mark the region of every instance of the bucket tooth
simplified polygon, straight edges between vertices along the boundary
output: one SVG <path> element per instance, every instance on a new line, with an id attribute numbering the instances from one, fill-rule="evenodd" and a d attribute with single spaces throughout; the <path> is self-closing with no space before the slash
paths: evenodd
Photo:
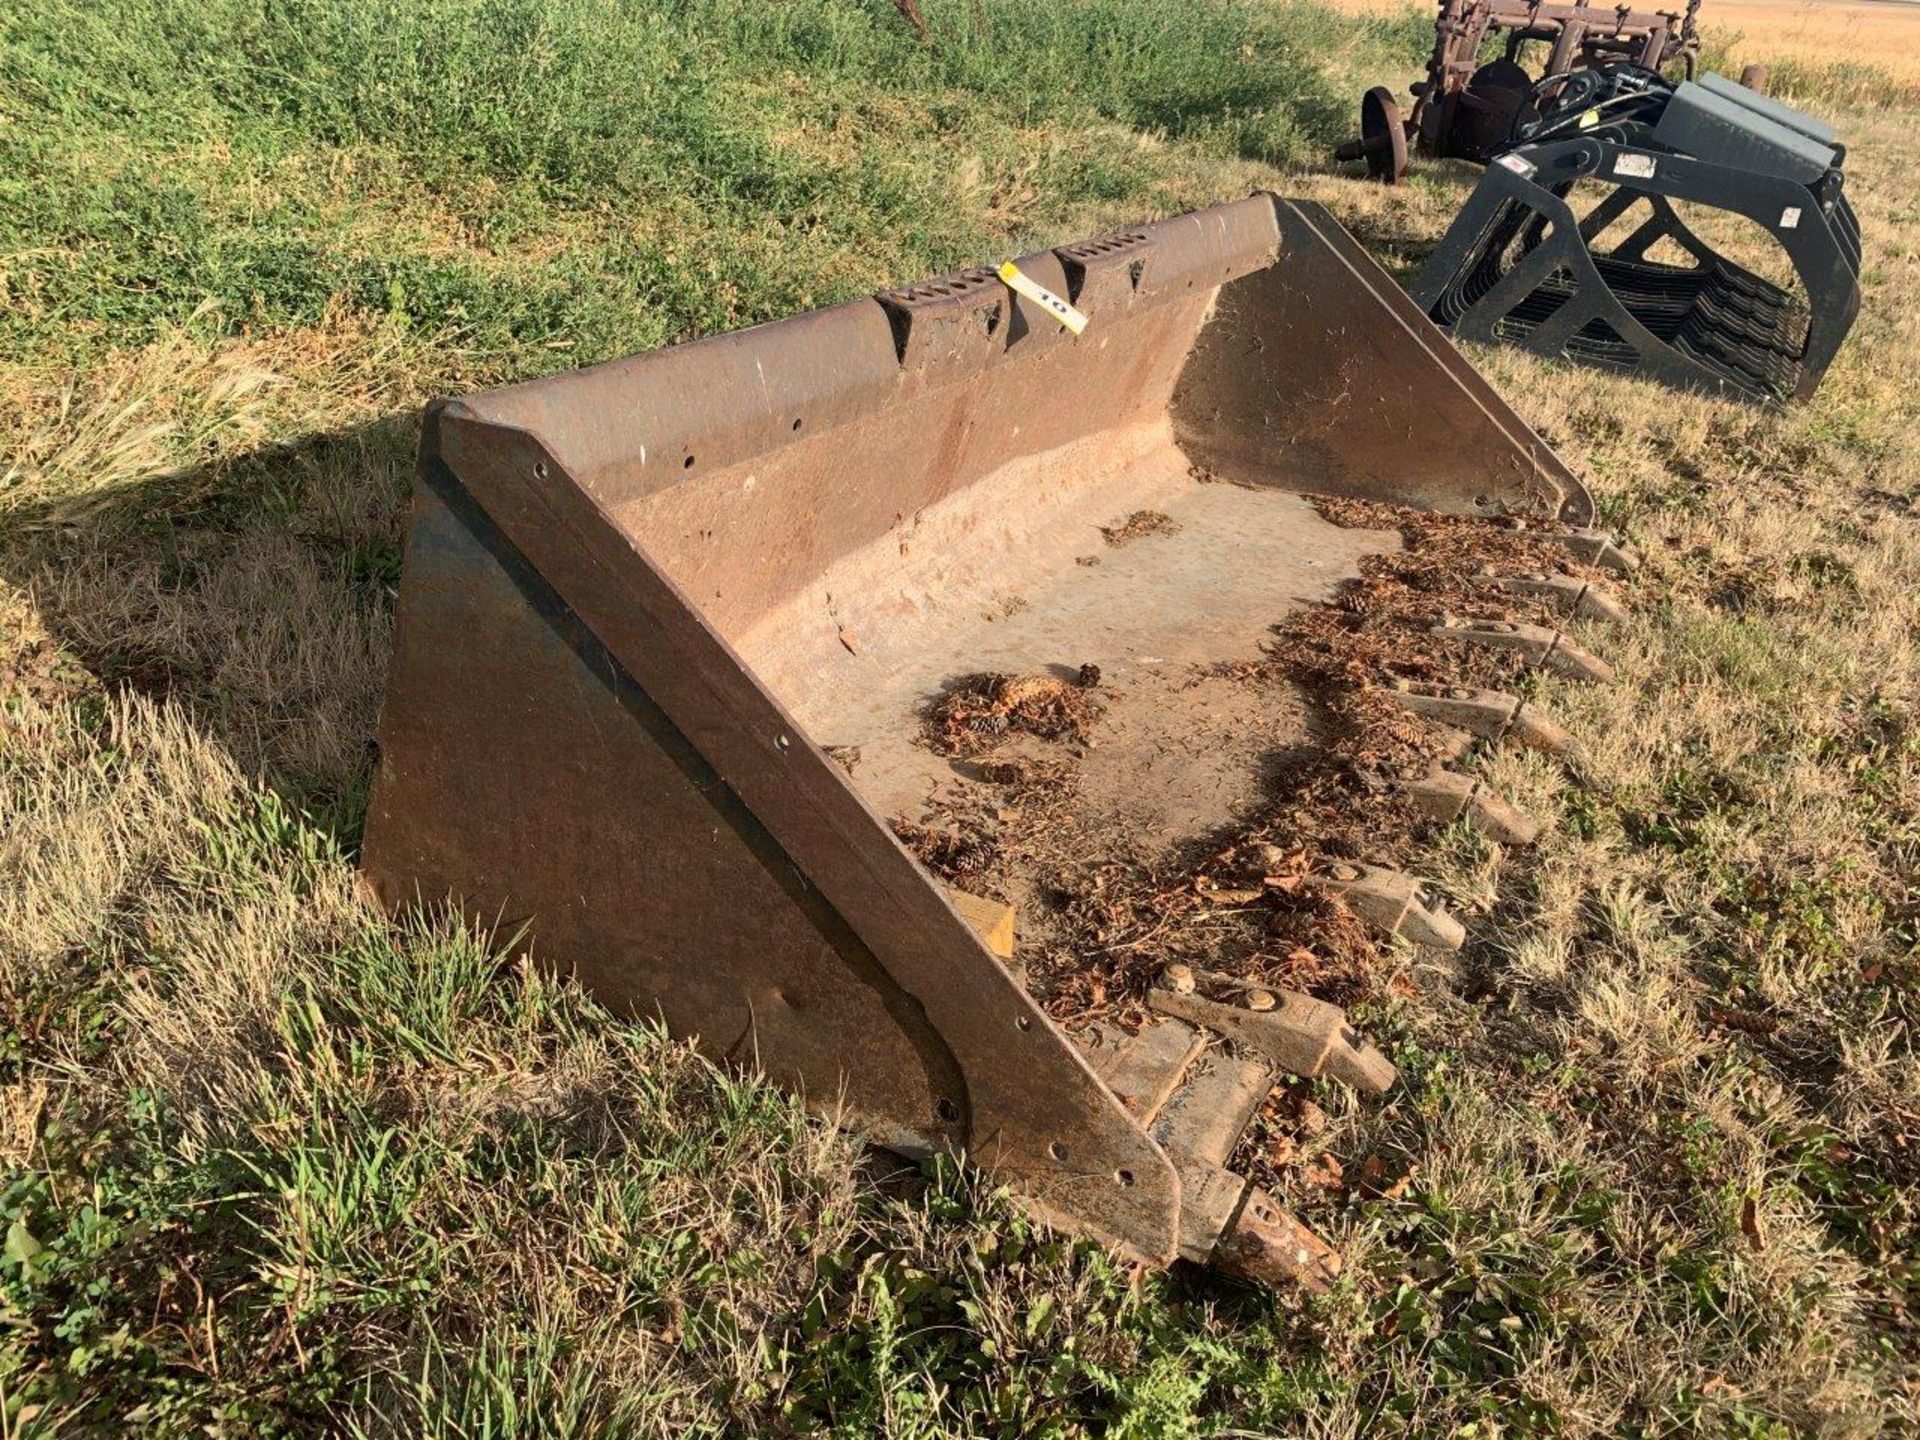
<path id="1" fill-rule="evenodd" d="M 1582 754 L 1581 745 L 1566 728 L 1546 715 L 1536 706 L 1519 703 L 1504 737 L 1531 749 L 1578 761 Z"/>
<path id="2" fill-rule="evenodd" d="M 1248 995 L 1262 995 L 1280 1003 L 1264 1010 L 1158 987 L 1149 994 L 1149 1004 L 1158 1012 L 1203 1026 L 1266 1058 L 1285 1072 L 1305 1077 L 1328 1075 L 1372 1095 L 1384 1094 L 1393 1084 L 1397 1071 L 1381 1052 L 1349 1025 L 1341 1008 L 1296 992 L 1281 989 L 1249 988 Z"/>
<path id="3" fill-rule="evenodd" d="M 1633 549 L 1606 532 L 1592 527 L 1574 527 L 1542 533 L 1542 538 L 1561 544 L 1578 560 L 1621 574 L 1630 574 L 1640 566 L 1640 557 Z"/>
<path id="4" fill-rule="evenodd" d="M 1211 1048 L 1205 1031 L 1178 1018 L 1161 1015 L 1135 1033 L 1104 1023 L 1091 1028 L 1080 1042 L 1097 1074 L 1171 1152 L 1182 1184 L 1177 1237 L 1180 1258 L 1265 1284 L 1323 1291 L 1340 1272 L 1340 1255 L 1243 1177 L 1223 1165 L 1270 1089 L 1273 1077 L 1264 1067 Z M 1180 1103 L 1159 1123 L 1154 1123 L 1177 1090 Z"/>
<path id="5" fill-rule="evenodd" d="M 1166 1102 L 1150 1128 L 1151 1137 L 1170 1154 L 1217 1166 L 1224 1165 L 1251 1120 L 1272 1089 L 1274 1074 L 1264 1063 L 1234 1055 L 1221 1046 L 1210 1047 L 1190 1065 L 1179 1088 Z"/>
<path id="6" fill-rule="evenodd" d="M 1290 1214 L 1265 1191 L 1235 1173 L 1218 1168 L 1185 1163 L 1179 1167 L 1183 1196 L 1179 1242 L 1182 1258 L 1280 1289 L 1296 1285 L 1312 1293 L 1324 1292 L 1341 1273 L 1339 1253 Z"/>
<path id="7" fill-rule="evenodd" d="M 1269 1285 L 1324 1290 L 1340 1271 L 1340 1255 L 1244 1178 L 1223 1166 L 1271 1088 L 1274 1074 L 1264 1063 L 1235 1055 L 1209 1041 L 1208 1031 L 1246 1045 L 1233 1026 L 1234 1016 L 1270 1021 L 1295 1009 L 1295 1000 L 1338 1016 L 1343 1034 L 1319 1045 L 1331 1062 L 1325 1070 L 1360 1086 L 1385 1074 L 1380 1090 L 1392 1082 L 1393 1067 L 1344 1026 L 1344 1014 L 1335 1008 L 1288 994 L 1285 1008 L 1264 1014 L 1217 1005 L 1196 1024 L 1174 1014 L 1161 1014 L 1135 1034 L 1105 1023 L 1092 1028 L 1080 1042 L 1095 1070 L 1173 1158 L 1182 1183 L 1177 1247 L 1181 1258 Z M 1359 1045 L 1350 1059 L 1341 1052 Z"/>
<path id="8" fill-rule="evenodd" d="M 1208 1046 L 1205 1035 L 1179 1019 L 1162 1018 L 1133 1032 L 1105 1023 L 1094 1026 L 1079 1040 L 1091 1066 L 1124 1106 L 1145 1125 L 1156 1119 L 1190 1068 Z"/>
<path id="9" fill-rule="evenodd" d="M 1406 782 L 1406 791 L 1422 814 L 1442 825 L 1464 819 L 1472 828 L 1491 839 L 1514 846 L 1529 846 L 1537 837 L 1540 825 L 1486 786 L 1465 774 L 1437 767 L 1420 778 Z"/>
<path id="10" fill-rule="evenodd" d="M 1341 1257 L 1333 1247 L 1296 1219 L 1261 1188 L 1250 1184 L 1239 1214 L 1215 1246 L 1210 1263 L 1222 1271 L 1275 1287 L 1295 1284 L 1313 1293 L 1325 1292 L 1340 1275 Z"/>
<path id="11" fill-rule="evenodd" d="M 1535 707 L 1506 692 L 1480 687 L 1425 685 L 1401 679 L 1390 686 L 1390 692 L 1405 709 L 1424 718 L 1491 740 L 1508 740 L 1555 755 L 1571 756 L 1577 753 L 1577 743 L 1569 732 Z"/>
<path id="12" fill-rule="evenodd" d="M 1563 612 L 1577 617 L 1612 622 L 1624 621 L 1628 613 L 1624 604 L 1608 592 L 1581 579 L 1562 573 L 1532 572 L 1512 575 L 1483 575 L 1478 578 L 1483 585 L 1502 591 L 1536 596 Z"/>
<path id="13" fill-rule="evenodd" d="M 1530 667 L 1549 669 L 1572 678 L 1602 683 L 1612 678 L 1612 667 L 1563 633 L 1546 627 L 1518 622 L 1446 618 L 1432 628 L 1433 632 L 1459 641 L 1519 652 Z"/>
<path id="14" fill-rule="evenodd" d="M 1413 943 L 1451 950 L 1459 950 L 1466 940 L 1465 926 L 1430 901 L 1425 885 L 1413 875 L 1383 867 L 1336 861 L 1326 866 L 1316 881 L 1323 887 L 1337 892 L 1360 917 L 1385 934 L 1399 936 Z"/>

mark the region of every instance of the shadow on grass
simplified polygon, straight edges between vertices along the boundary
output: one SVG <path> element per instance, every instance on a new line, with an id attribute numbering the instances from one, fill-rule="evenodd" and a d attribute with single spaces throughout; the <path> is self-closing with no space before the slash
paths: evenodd
<path id="1" fill-rule="evenodd" d="M 0 541 L 0 578 L 29 596 L 44 632 L 104 689 L 134 689 L 184 707 L 202 731 L 350 853 L 357 848 L 371 772 L 418 426 L 410 411 L 106 490 L 14 505 Z"/>

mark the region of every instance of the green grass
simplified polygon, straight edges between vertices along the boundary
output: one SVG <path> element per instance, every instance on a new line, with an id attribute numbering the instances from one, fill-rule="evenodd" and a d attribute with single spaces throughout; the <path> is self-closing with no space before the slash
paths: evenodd
<path id="1" fill-rule="evenodd" d="M 10 1416 L 101 1427 L 138 1422 L 150 1432 L 279 1433 L 302 1416 L 437 1433 L 537 1433 L 563 1416 L 698 1419 L 755 1397 L 712 1362 L 735 1341 L 727 1300 L 765 1304 L 764 1275 L 845 1239 L 853 1204 L 840 1147 L 824 1143 L 773 1093 L 720 1076 L 642 1028 L 611 1026 L 573 990 L 526 974 L 502 977 L 486 943 L 443 925 L 392 932 L 340 895 L 341 859 L 324 838 L 213 766 L 192 777 L 221 794 L 194 835 L 152 838 L 171 892 L 219 898 L 206 908 L 155 897 L 142 950 L 153 1004 L 184 1003 L 210 982 L 202 966 L 259 963 L 217 932 L 285 923 L 289 906 L 329 918 L 325 939 L 292 965 L 212 981 L 255 987 L 227 1013 L 202 1007 L 197 1023 L 235 1026 L 226 1046 L 148 1056 L 106 1113 L 49 1115 L 32 1165 L 14 1172 L 1 1203 L 9 1225 L 1 1293 L 13 1326 L 5 1375 Z M 601 1383 L 620 1374 L 618 1325 L 673 1314 L 684 1334 L 673 1365 L 686 1379 L 627 1391 Z M 82 739 L 58 757 L 110 793 L 139 746 L 116 717 L 99 738 L 131 741 L 131 756 Z M 132 1033 L 124 992 L 77 1053 L 98 1066 L 157 1039 Z M 60 996 L 71 1016 L 101 1002 L 96 976 Z M 735 1194 L 738 1174 L 753 1174 L 762 1193 Z"/>
<path id="2" fill-rule="evenodd" d="M 15 799 L 59 789 L 61 805 L 12 815 L 59 874 L 39 889 L 51 901 L 98 878 L 128 897 L 30 998 L 61 1034 L 32 1036 L 8 1061 L 9 1085 L 47 1102 L 1 1193 L 0 1313 L 8 1320 L 0 1393 L 19 1433 L 284 1433 L 484 1435 L 758 1433 L 771 1423 L 843 1434 L 1163 1433 L 1206 1412 L 1288 1421 L 1340 1386 L 1264 1304 L 1235 1296 L 1231 1323 L 1185 1282 L 1155 1277 L 1143 1290 L 1099 1252 L 1048 1236 L 950 1166 L 875 1182 L 857 1178 L 855 1149 L 770 1089 L 724 1075 L 644 1026 L 616 1023 L 569 985 L 499 965 L 487 940 L 430 919 L 396 931 L 355 898 L 340 850 L 163 711 L 118 703 L 34 734 L 3 776 Z M 90 1084 L 46 1092 L 53 1055 L 91 1072 Z M 103 861 L 90 809 L 124 817 Z M 17 1025 L 29 1002 L 16 960 L 6 996 Z"/>
<path id="3" fill-rule="evenodd" d="M 946 269 L 1078 202 L 1152 201 L 1194 155 L 1294 161 L 1335 136 L 1349 106 L 1309 57 L 1340 30 L 1327 15 L 1245 0 L 1177 9 L 1146 0 L 1031 6 L 1000 0 L 935 8 L 934 42 L 920 45 L 884 0 L 705 0 L 619 6 L 594 0 L 431 0 L 418 4 L 155 0 L 100 6 L 48 0 L 19 8 L 0 33 L 0 237 L 10 298 L 0 338 L 17 352 L 64 356 L 190 324 L 209 330 L 315 325 L 334 305 L 445 329 L 507 373 L 606 356 L 815 304 L 896 278 Z"/>

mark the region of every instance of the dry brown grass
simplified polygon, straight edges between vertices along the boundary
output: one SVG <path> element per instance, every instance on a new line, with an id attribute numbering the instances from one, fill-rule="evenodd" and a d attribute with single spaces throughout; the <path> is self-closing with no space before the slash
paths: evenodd
<path id="1" fill-rule="evenodd" d="M 1911 84 L 1920 84 L 1920 6 L 1901 0 L 1870 0 L 1866 3 L 1849 3 L 1845 0 L 1708 0 L 1702 10 L 1703 35 L 1708 44 L 1727 45 L 1738 63 L 1776 64 L 1790 59 L 1812 67 L 1855 64 L 1875 67 Z"/>
<path id="2" fill-rule="evenodd" d="M 786 1323 L 812 1293 L 817 1263 L 853 1237 L 856 1155 L 843 1137 L 783 1104 L 767 1105 L 639 1026 L 617 1026 L 530 971 L 495 980 L 488 952 L 439 921 L 397 933 L 364 896 L 351 868 L 260 790 L 218 738 L 185 707 L 125 693 L 95 709 L 18 705 L 0 774 L 0 989 L 8 997 L 13 1044 L 30 1046 L 40 1066 L 9 1081 L 0 1111 L 0 1151 L 13 1165 L 64 1167 L 74 1146 L 100 1146 L 93 1205 L 113 1223 L 138 1208 L 121 1153 L 43 1122 L 50 1092 L 106 1103 L 120 1087 L 164 1098 L 170 1169 L 251 1182 L 253 1193 L 208 1191 L 205 1206 L 255 1202 L 231 1249 L 132 1272 L 123 1279 L 172 1370 L 235 1398 L 231 1418 L 266 1421 L 243 1397 L 288 1361 L 287 1344 L 326 1345 L 295 1368 L 324 1375 L 335 1346 L 351 1354 L 358 1400 L 336 1409 L 329 1425 L 372 1434 L 468 1434 L 488 1407 L 524 1405 L 586 1431 L 668 1435 L 727 1427 L 733 1407 L 766 1399 L 765 1352 L 737 1340 Z M 424 1305 L 391 1303 L 409 1273 L 453 1262 L 462 1279 Z M 100 992 L 93 1007 L 54 1004 L 75 982 L 75 956 L 86 956 Z M 236 1322 L 263 1283 L 276 1300 L 252 1325 Z M 21 1221 L 57 1243 L 45 1204 Z M 63 1028 L 34 1033 L 30 997 Z M 59 1430 L 70 1417 L 57 1407 L 36 1416 Z M 615 1323 L 638 1305 L 658 1323 Z"/>
<path id="3" fill-rule="evenodd" d="M 1605 511 L 1648 555 L 1631 623 L 1591 635 L 1622 676 L 1606 690 L 1543 681 L 1539 696 L 1590 745 L 1577 791 L 1535 755 L 1491 755 L 1484 773 L 1525 808 L 1563 820 L 1534 854 L 1503 853 L 1456 836 L 1435 853 L 1444 882 L 1476 917 L 1476 941 L 1459 964 L 1432 971 L 1417 1032 L 1459 1066 L 1446 1106 L 1358 1121 L 1347 1150 L 1388 1147 L 1420 1158 L 1433 1190 L 1512 1233 L 1457 1237 L 1461 1254 L 1565 1228 L 1530 1212 L 1528 1196 L 1585 1185 L 1619 1198 L 1589 1243 L 1616 1251 L 1578 1295 L 1585 1354 L 1520 1349 L 1527 1393 L 1557 1398 L 1575 1433 L 1613 1432 L 1665 1394 L 1698 1393 L 1716 1429 L 1746 1412 L 1773 1415 L 1806 1432 L 1871 1434 L 1915 1424 L 1914 1371 L 1903 1364 L 1872 1379 L 1881 1345 L 1911 1358 L 1920 1149 L 1920 1068 L 1913 1051 L 1915 855 L 1920 852 L 1920 750 L 1913 738 L 1920 683 L 1920 543 L 1911 457 L 1920 446 L 1920 400 L 1909 379 L 1920 348 L 1920 220 L 1904 188 L 1907 115 L 1850 116 L 1850 181 L 1870 247 L 1866 306 L 1851 342 L 1812 403 L 1781 415 L 1731 407 L 1493 349 L 1475 357 L 1589 479 Z M 1445 173 L 1404 195 L 1323 191 L 1377 239 L 1433 232 L 1459 179 Z M 1711 1311 L 1679 1325 L 1649 1302 L 1656 1274 L 1710 1264 L 1720 1288 Z M 1416 1390 L 1430 1382 L 1414 1366 L 1397 1381 Z"/>
<path id="4" fill-rule="evenodd" d="M 775 1432 L 791 1400 L 811 1425 L 842 1403 L 882 1433 L 967 1434 L 1071 1410 L 1082 1430 L 1213 1423 L 1315 1434 L 1869 1434 L 1913 1428 L 1920 1075 L 1912 1045 L 1920 801 L 1919 634 L 1920 226 L 1907 158 L 1909 113 L 1849 114 L 1850 182 L 1869 242 L 1868 302 L 1857 334 L 1810 406 L 1770 415 L 1488 350 L 1475 358 L 1570 460 L 1649 558 L 1630 624 L 1587 636 L 1623 676 L 1605 691 L 1541 682 L 1539 696 L 1585 743 L 1580 782 L 1521 752 L 1485 756 L 1484 774 L 1554 829 L 1524 856 L 1449 832 L 1425 859 L 1476 934 L 1461 958 L 1399 957 L 1415 996 L 1375 1014 L 1408 1082 L 1384 1108 L 1314 1091 L 1331 1123 L 1297 1142 L 1358 1172 L 1375 1156 L 1412 1178 L 1389 1196 L 1323 1183 L 1292 1198 L 1347 1244 L 1355 1285 L 1304 1318 L 1179 1280 L 1139 1285 L 1009 1222 L 966 1183 L 943 1178 L 906 1201 L 878 1201 L 835 1134 L 532 976 L 496 976 L 482 947 L 445 929 L 393 930 L 360 899 L 349 862 L 381 679 L 411 435 L 404 413 L 439 372 L 397 336 L 344 315 L 315 330 L 213 344 L 184 334 L 109 355 L 88 375 L 0 372 L 0 475 L 0 985 L 9 1025 L 0 1148 L 16 1175 L 80 1176 L 169 1216 L 164 1248 L 105 1251 L 96 1273 L 137 1277 L 137 1329 L 108 1375 L 157 1371 L 237 1407 L 285 1373 L 376 1376 L 349 1416 L 375 1432 L 477 1433 L 463 1378 L 594 1423 L 593 1404 L 632 1400 L 635 1433 Z M 1397 193 L 1326 177 L 1275 177 L 1281 188 L 1329 201 L 1388 264 L 1412 264 L 1446 224 L 1471 175 L 1435 166 Z M 47 1116 L 100 1115 L 129 1093 L 170 1096 L 189 1201 L 146 1190 Z M 390 1133 L 440 1166 L 387 1225 L 350 1210 L 368 1136 Z M 251 1229 L 196 1249 L 189 1219 L 243 1194 Z M 223 1155 L 277 1164 L 295 1149 L 310 1171 L 221 1172 Z"/>
<path id="5" fill-rule="evenodd" d="M 440 376 L 425 363 L 438 349 L 433 337 L 413 337 L 403 346 L 402 332 L 343 313 L 310 330 L 210 344 L 191 335 L 191 324 L 139 349 L 118 352 L 81 374 L 19 362 L 0 365 L 0 430 L 6 437 L 0 492 L 13 516 L 10 531 L 32 524 L 68 524 L 168 475 L 202 475 L 267 444 L 293 444 L 303 436 L 351 428 L 430 395 Z M 444 374 L 458 355 L 444 355 Z"/>

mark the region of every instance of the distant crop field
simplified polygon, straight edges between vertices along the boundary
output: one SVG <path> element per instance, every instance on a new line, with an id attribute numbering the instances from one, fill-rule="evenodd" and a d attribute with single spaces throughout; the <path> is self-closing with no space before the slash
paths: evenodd
<path id="1" fill-rule="evenodd" d="M 1920 5 L 1906 0 L 1871 0 L 1867 3 L 1850 3 L 1846 0 L 1705 0 L 1701 21 L 1710 42 L 1728 43 L 1734 56 L 1744 61 L 1791 59 L 1809 65 L 1857 64 L 1877 67 L 1908 81 L 1920 81 Z"/>

